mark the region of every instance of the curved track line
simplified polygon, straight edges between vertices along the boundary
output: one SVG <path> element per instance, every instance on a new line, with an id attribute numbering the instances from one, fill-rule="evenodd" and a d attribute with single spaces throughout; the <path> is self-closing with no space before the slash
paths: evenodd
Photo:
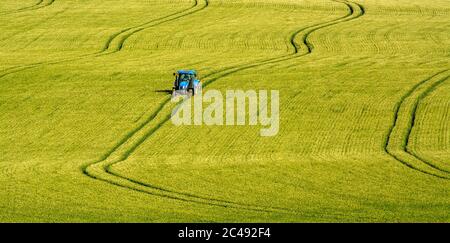
<path id="1" fill-rule="evenodd" d="M 40 9 L 46 7 L 47 7 L 53 4 L 56 0 L 49 0 L 49 1 L 44 3 L 44 0 L 39 0 L 38 2 L 33 5 L 15 10 L 10 11 L 2 14 L 0 12 L 0 16 L 3 16 L 18 13 Z"/>
<path id="2" fill-rule="evenodd" d="M 37 67 L 44 65 L 51 65 L 58 64 L 80 60 L 87 58 L 93 58 L 113 54 L 121 51 L 125 41 L 134 34 L 146 29 L 184 17 L 195 13 L 206 8 L 209 4 L 208 0 L 203 0 L 204 4 L 197 9 L 193 9 L 200 5 L 197 0 L 193 0 L 194 4 L 188 8 L 150 21 L 136 26 L 126 28 L 118 32 L 113 34 L 109 37 L 101 50 L 97 52 L 82 55 L 70 58 L 63 59 L 52 61 L 46 61 L 29 64 L 25 65 L 10 67 L 0 71 L 0 79 L 8 75 L 20 72 Z M 110 44 L 118 39 L 119 47 L 112 48 Z M 128 33 L 125 37 L 121 35 L 126 33 Z M 133 31 L 131 34 L 126 31 Z M 137 27 L 140 30 L 136 30 Z M 181 15 L 181 13 L 185 13 Z"/>
<path id="3" fill-rule="evenodd" d="M 22 11 L 28 10 L 28 9 L 36 7 L 43 3 L 44 0 L 40 0 L 38 1 L 32 5 L 13 10 L 5 11 L 0 12 L 0 16 L 16 13 Z"/>
<path id="4" fill-rule="evenodd" d="M 190 8 L 174 13 L 170 15 L 159 18 L 146 23 L 141 24 L 130 28 L 125 29 L 117 33 L 109 40 L 107 42 L 103 50 L 104 51 L 112 51 L 114 52 L 122 50 L 126 41 L 132 36 L 137 33 L 160 24 L 175 20 L 194 13 L 203 10 L 209 6 L 209 2 L 206 0 L 204 1 L 202 7 L 197 0 L 195 0 L 193 4 Z M 111 46 L 116 39 L 118 43 L 115 43 L 115 46 Z M 189 11 L 199 6 L 200 7 L 192 11 Z M 169 18 L 173 16 L 176 17 Z"/>
<path id="5" fill-rule="evenodd" d="M 53 4 L 56 0 L 51 0 L 46 3 L 41 5 L 40 5 L 33 9 L 34 10 L 36 10 L 42 8 L 47 7 Z"/>
<path id="6" fill-rule="evenodd" d="M 168 193 L 176 195 L 176 197 L 187 197 L 194 201 L 201 200 L 206 200 L 213 205 L 220 204 L 223 206 L 227 206 L 231 205 L 243 209 L 250 209 L 261 211 L 262 206 L 246 204 L 200 196 L 189 193 L 170 190 L 165 188 L 134 180 L 113 171 L 112 167 L 117 164 L 126 160 L 146 139 L 152 135 L 165 123 L 171 118 L 169 114 L 160 122 L 153 127 L 147 132 L 141 135 L 142 137 L 133 139 L 139 141 L 131 144 L 130 148 L 126 148 L 135 135 L 154 120 L 169 102 L 171 98 L 167 98 L 156 111 L 145 122 L 128 134 L 111 150 L 99 160 L 93 163 L 90 163 L 82 167 L 82 172 L 86 175 L 98 180 L 99 174 L 95 175 L 95 171 L 106 172 L 107 175 L 119 180 L 154 191 L 167 194 Z M 290 41 L 293 47 L 293 53 L 279 57 L 271 58 L 255 63 L 234 66 L 215 72 L 209 74 L 204 78 L 219 74 L 220 75 L 205 82 L 204 87 L 225 76 L 247 69 L 272 63 L 276 63 L 311 54 L 313 50 L 312 44 L 308 41 L 308 37 L 314 32 L 320 29 L 343 22 L 349 21 L 361 17 L 365 13 L 364 9 L 361 5 L 345 1 L 335 1 L 345 4 L 349 10 L 347 15 L 328 22 L 318 24 L 295 31 L 290 37 Z M 295 39 L 301 33 L 303 33 L 302 43 L 307 48 L 304 53 L 299 53 L 300 47 L 296 44 Z M 284 208 L 272 207 L 264 207 L 265 211 L 281 211 L 299 213 L 294 210 Z M 118 159 L 111 159 L 117 151 L 124 149 L 123 155 L 117 155 Z M 110 182 L 110 180 L 101 178 L 102 181 Z M 129 188 L 123 184 L 121 187 Z M 117 185 L 120 183 L 114 182 L 113 184 Z M 152 195 L 155 193 L 146 192 Z"/>
<path id="7" fill-rule="evenodd" d="M 242 65 L 235 66 L 227 68 L 218 72 L 206 75 L 204 78 L 212 76 L 219 73 L 224 73 L 224 74 L 211 79 L 205 82 L 204 87 L 208 86 L 211 83 L 224 76 L 244 70 L 251 68 L 257 67 L 262 65 L 271 64 L 277 63 L 301 57 L 311 54 L 314 48 L 312 44 L 309 40 L 310 35 L 319 30 L 343 22 L 347 22 L 360 17 L 364 15 L 365 11 L 363 6 L 359 4 L 347 1 L 331 0 L 333 1 L 345 4 L 349 10 L 347 15 L 330 21 L 302 28 L 292 33 L 289 40 L 293 49 L 292 53 L 285 55 L 260 61 L 253 63 Z M 301 43 L 297 45 L 296 38 L 301 35 Z M 300 52 L 304 49 L 307 49 L 302 52 Z"/>
<path id="8" fill-rule="evenodd" d="M 409 148 L 409 144 L 411 140 L 410 136 L 415 126 L 417 117 L 416 114 L 418 108 L 421 104 L 424 99 L 434 90 L 439 86 L 441 85 L 450 78 L 450 75 L 440 81 L 436 83 L 426 91 L 428 92 L 423 93 L 417 103 L 417 105 L 414 109 L 414 111 L 412 121 L 411 129 L 408 134 L 406 146 L 406 151 L 408 152 L 416 158 L 428 164 L 432 167 L 443 172 L 448 173 L 450 174 L 450 170 L 441 167 L 424 158 L 417 153 L 413 148 Z"/>
<path id="9" fill-rule="evenodd" d="M 421 100 L 427 96 L 433 89 L 445 81 L 450 77 L 449 71 L 450 69 L 446 69 L 435 74 L 413 86 L 406 94 L 401 97 L 400 101 L 396 104 L 395 109 L 393 123 L 390 128 L 384 145 L 385 152 L 406 166 L 412 169 L 428 175 L 443 179 L 450 179 L 447 171 L 437 166 L 432 163 L 421 158 L 414 153 L 408 148 L 411 132 L 415 124 L 416 111 Z"/>

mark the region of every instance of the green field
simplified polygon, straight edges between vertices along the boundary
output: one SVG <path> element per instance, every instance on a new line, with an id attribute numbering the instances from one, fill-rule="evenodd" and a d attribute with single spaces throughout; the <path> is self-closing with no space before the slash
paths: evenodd
<path id="1" fill-rule="evenodd" d="M 450 222 L 450 0 L 348 0 L 88 0 L 2 0 L 0 6 L 0 222 Z M 280 131 L 275 137 L 260 137 L 258 126 L 176 126 L 169 120 L 173 105 L 170 101 L 174 70 L 197 69 L 204 84 L 204 90 L 280 90 Z"/>

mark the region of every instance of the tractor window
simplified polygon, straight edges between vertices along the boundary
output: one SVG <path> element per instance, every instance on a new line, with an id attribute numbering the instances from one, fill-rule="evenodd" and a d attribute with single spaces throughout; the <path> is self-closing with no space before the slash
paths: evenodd
<path id="1" fill-rule="evenodd" d="M 187 74 L 182 74 L 179 76 L 179 80 L 182 81 L 190 81 L 191 79 L 191 75 Z"/>

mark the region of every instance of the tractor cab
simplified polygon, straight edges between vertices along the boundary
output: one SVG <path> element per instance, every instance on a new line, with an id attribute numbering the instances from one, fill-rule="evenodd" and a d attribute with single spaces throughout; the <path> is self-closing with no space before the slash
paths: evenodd
<path id="1" fill-rule="evenodd" d="M 195 95 L 201 87 L 201 84 L 197 77 L 197 72 L 194 70 L 184 71 L 186 70 L 180 70 L 174 73 L 175 79 L 173 87 L 173 96 L 180 94 L 182 95 L 185 94 Z"/>

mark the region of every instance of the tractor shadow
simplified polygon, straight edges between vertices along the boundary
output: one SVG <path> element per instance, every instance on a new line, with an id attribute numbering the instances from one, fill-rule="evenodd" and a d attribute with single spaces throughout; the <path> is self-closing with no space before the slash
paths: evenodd
<path id="1" fill-rule="evenodd" d="M 172 90 L 155 90 L 156 93 L 159 93 L 172 94 Z"/>

